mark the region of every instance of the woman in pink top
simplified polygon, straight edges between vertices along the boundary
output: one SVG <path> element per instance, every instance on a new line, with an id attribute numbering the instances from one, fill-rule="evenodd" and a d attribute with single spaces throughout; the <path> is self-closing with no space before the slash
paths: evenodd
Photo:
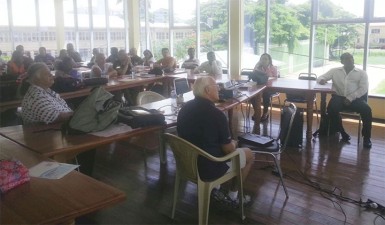
<path id="1" fill-rule="evenodd" d="M 265 53 L 261 55 L 260 59 L 254 68 L 254 71 L 262 72 L 263 73 L 268 77 L 278 78 L 279 77 L 277 67 L 272 64 L 272 59 L 270 55 L 266 53 Z M 264 91 L 263 94 L 263 113 L 261 118 L 261 122 L 265 121 L 267 120 L 269 116 L 268 112 L 268 108 L 270 104 L 270 96 L 276 93 L 275 91 Z M 259 109 L 256 109 L 255 104 L 253 104 L 254 112 Z"/>

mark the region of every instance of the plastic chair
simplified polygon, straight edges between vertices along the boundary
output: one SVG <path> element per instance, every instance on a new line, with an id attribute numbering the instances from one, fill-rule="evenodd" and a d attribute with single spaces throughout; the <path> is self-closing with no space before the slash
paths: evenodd
<path id="1" fill-rule="evenodd" d="M 243 204 L 243 188 L 239 154 L 238 152 L 234 152 L 219 158 L 213 156 L 187 141 L 173 134 L 165 133 L 163 136 L 165 140 L 170 146 L 173 152 L 176 163 L 176 173 L 174 195 L 172 213 L 172 219 L 174 219 L 177 200 L 178 198 L 179 187 L 181 179 L 184 179 L 192 182 L 197 183 L 199 216 L 199 224 L 208 224 L 208 220 L 210 200 L 210 195 L 213 188 L 237 176 L 237 182 L 238 186 L 240 207 L 242 220 L 245 220 Z M 227 173 L 217 179 L 209 181 L 205 181 L 200 178 L 197 165 L 198 156 L 202 156 L 216 162 L 224 162 L 231 159 L 235 170 Z"/>
<path id="2" fill-rule="evenodd" d="M 286 148 L 289 138 L 293 123 L 297 108 L 292 102 L 289 106 L 284 106 L 281 110 L 281 118 L 279 135 L 278 136 L 271 145 L 267 146 L 253 146 L 248 144 L 244 144 L 241 142 L 238 144 L 242 147 L 249 147 L 253 153 L 258 154 L 263 154 L 268 155 L 273 157 L 274 162 L 275 166 L 278 171 L 282 185 L 284 189 L 287 198 L 289 197 L 287 189 L 284 182 L 282 172 L 279 161 L 280 155 Z"/>
<path id="3" fill-rule="evenodd" d="M 299 103 L 306 103 L 307 101 L 305 97 L 305 93 L 301 92 L 300 93 L 290 94 L 292 93 L 288 93 L 286 94 L 286 98 L 284 101 L 284 105 L 286 102 Z M 300 73 L 298 77 L 298 79 L 303 80 L 315 80 L 317 79 L 317 75 L 314 73 Z M 316 110 L 317 122 L 319 126 L 319 118 L 316 100 L 316 96 L 314 93 L 314 100 L 313 100 L 315 107 Z"/>
<path id="4" fill-rule="evenodd" d="M 151 91 L 142 91 L 144 92 L 139 92 L 137 96 L 136 101 L 137 105 L 142 105 L 144 104 L 153 102 L 163 100 L 165 99 L 165 97 L 155 92 Z"/>

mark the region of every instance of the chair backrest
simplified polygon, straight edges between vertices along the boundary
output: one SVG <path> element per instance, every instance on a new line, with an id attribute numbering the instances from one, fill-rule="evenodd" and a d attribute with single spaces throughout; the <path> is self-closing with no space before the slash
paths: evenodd
<path id="1" fill-rule="evenodd" d="M 300 73 L 298 77 L 298 79 L 303 80 L 315 80 L 317 79 L 317 75 L 314 73 Z"/>
<path id="2" fill-rule="evenodd" d="M 203 150 L 189 142 L 173 134 L 165 133 L 163 136 L 165 142 L 169 144 L 174 155 L 175 160 L 178 173 L 183 177 L 193 182 L 197 183 L 199 178 L 198 168 L 197 163 L 198 156 L 200 155 L 209 159 L 215 158 Z"/>
<path id="3" fill-rule="evenodd" d="M 290 103 L 287 107 L 286 105 L 282 108 L 281 113 L 281 115 L 280 130 L 278 138 L 280 139 L 280 143 L 282 147 L 281 146 L 281 151 L 283 151 L 285 149 L 289 139 L 293 123 L 295 115 L 297 111 L 297 107 L 292 103 Z"/>
<path id="4" fill-rule="evenodd" d="M 142 105 L 144 104 L 153 102 L 158 101 L 165 99 L 165 97 L 155 92 L 149 91 L 144 91 L 139 93 L 136 99 L 137 105 Z"/>

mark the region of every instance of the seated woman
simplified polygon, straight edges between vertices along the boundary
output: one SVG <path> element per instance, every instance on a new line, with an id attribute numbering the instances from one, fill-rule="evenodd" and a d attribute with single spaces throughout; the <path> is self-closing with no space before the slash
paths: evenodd
<path id="1" fill-rule="evenodd" d="M 143 59 L 144 63 L 143 64 L 144 66 L 148 66 L 152 67 L 153 65 L 156 61 L 151 51 L 149 50 L 144 50 L 143 53 L 144 57 Z"/>
<path id="2" fill-rule="evenodd" d="M 113 69 L 113 67 L 112 63 L 106 63 L 106 58 L 104 54 L 102 53 L 97 53 L 95 57 L 95 64 L 92 66 L 91 71 L 91 78 L 94 78 L 107 76 L 108 78 L 112 78 L 117 77 L 117 73 L 116 70 Z"/>
<path id="3" fill-rule="evenodd" d="M 50 89 L 54 82 L 54 79 L 49 69 L 46 64 L 42 63 L 34 63 L 29 67 L 26 78 L 22 81 L 27 83 L 29 86 L 25 94 L 21 104 L 22 108 L 21 116 L 25 124 L 41 123 L 48 124 L 54 123 L 61 122 L 68 120 L 73 113 L 72 109 L 66 103 L 57 93 Z"/>
<path id="4" fill-rule="evenodd" d="M 253 71 L 261 73 L 268 77 L 278 78 L 278 72 L 277 67 L 273 65 L 271 56 L 269 54 L 265 53 L 260 56 L 260 59 L 255 66 Z M 276 93 L 275 91 L 264 91 L 263 94 L 263 113 L 261 117 L 261 122 L 265 121 L 269 118 L 268 110 L 270 103 L 270 96 Z M 256 111 L 256 110 L 260 110 L 256 108 L 255 101 L 252 101 L 252 103 L 254 111 L 254 116 Z M 252 117 L 255 118 L 255 116 Z"/>
<path id="5" fill-rule="evenodd" d="M 26 79 L 23 80 L 23 84 L 29 86 L 27 89 L 21 104 L 22 108 L 21 114 L 24 124 L 50 124 L 64 122 L 69 120 L 73 114 L 72 110 L 62 98 L 57 93 L 49 88 L 55 83 L 53 77 L 47 65 L 43 63 L 34 63 L 29 67 Z M 96 150 L 90 150 L 76 155 L 77 161 L 80 165 L 80 172 L 85 174 L 91 176 L 93 168 L 95 155 Z"/>
<path id="6" fill-rule="evenodd" d="M 12 54 L 11 60 L 7 63 L 7 74 L 17 76 L 19 76 L 25 73 L 26 71 L 26 69 L 24 65 L 24 58 L 23 54 L 19 51 L 14 51 Z"/>

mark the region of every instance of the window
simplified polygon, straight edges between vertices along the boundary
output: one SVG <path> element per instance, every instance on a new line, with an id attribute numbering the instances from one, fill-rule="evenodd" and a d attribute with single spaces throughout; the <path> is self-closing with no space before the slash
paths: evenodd
<path id="1" fill-rule="evenodd" d="M 372 29 L 371 32 L 373 34 L 379 34 L 380 33 L 380 29 Z"/>

